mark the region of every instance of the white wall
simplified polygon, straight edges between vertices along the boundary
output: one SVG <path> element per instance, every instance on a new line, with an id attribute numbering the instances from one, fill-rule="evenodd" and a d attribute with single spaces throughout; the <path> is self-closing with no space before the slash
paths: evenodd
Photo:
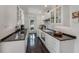
<path id="1" fill-rule="evenodd" d="M 37 24 L 37 28 L 39 28 L 39 25 L 43 24 L 41 23 L 42 19 L 41 20 L 41 15 L 39 15 L 41 14 L 37 15 L 37 22 L 36 20 Z"/>
<path id="2" fill-rule="evenodd" d="M 70 18 L 71 22 L 71 26 L 74 30 L 74 35 L 76 32 L 77 38 L 75 41 L 75 52 L 79 52 L 79 23 L 74 23 L 72 17 L 72 13 L 78 11 L 79 11 L 79 5 L 71 5 L 70 8 L 70 13 L 71 17 Z M 73 19 L 76 20 L 78 19 Z"/>
<path id="3" fill-rule="evenodd" d="M 3 5 L 5 6 L 1 5 L 0 8 L 0 39 L 1 39 L 6 36 L 15 31 L 15 28 L 17 20 L 17 6 L 15 5 L 16 6 L 8 5 Z"/>
<path id="4" fill-rule="evenodd" d="M 29 28 L 29 24 L 28 15 L 26 14 L 24 14 L 24 18 L 25 28 L 28 29 Z"/>
<path id="5" fill-rule="evenodd" d="M 68 5 L 63 5 L 63 9 L 62 14 L 63 18 L 62 21 L 63 19 L 63 24 L 64 26 L 68 26 L 69 28 L 70 24 L 70 6 Z"/>
<path id="6" fill-rule="evenodd" d="M 71 26 L 77 28 L 79 28 L 79 23 L 74 23 L 72 18 L 72 13 L 78 11 L 79 11 L 79 5 L 71 5 L 70 7 L 71 11 L 70 9 L 71 21 Z M 77 20 L 76 17 L 74 20 Z"/>

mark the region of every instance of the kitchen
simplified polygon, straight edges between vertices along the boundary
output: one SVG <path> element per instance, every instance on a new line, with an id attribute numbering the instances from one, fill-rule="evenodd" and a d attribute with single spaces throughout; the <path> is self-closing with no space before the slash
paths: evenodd
<path id="1" fill-rule="evenodd" d="M 79 36 L 78 32 L 79 18 L 78 20 L 79 15 L 77 15 L 79 11 L 79 5 L 17 5 L 19 6 L 15 5 L 16 6 L 9 5 L 11 6 L 0 6 L 1 10 L 0 12 L 1 18 L 4 20 L 0 20 L 1 22 L 1 24 L 0 25 L 4 25 L 2 26 L 0 26 L 2 28 L 0 30 L 1 47 L 0 51 L 5 53 L 6 52 L 10 53 L 12 52 L 19 53 L 17 52 L 24 53 L 25 53 L 25 50 L 27 50 L 28 44 L 29 41 L 28 41 L 28 37 L 33 37 L 30 39 L 29 40 L 33 39 L 34 41 L 34 36 L 28 36 L 35 33 L 35 37 L 36 36 L 38 37 L 41 42 L 41 44 L 42 44 L 44 48 L 41 48 L 44 50 L 42 51 L 47 50 L 44 52 L 48 51 L 47 53 L 78 53 L 79 51 Z M 6 39 L 4 37 L 5 37 L 10 34 L 11 34 L 16 31 L 14 39 L 15 38 L 16 38 L 15 40 L 9 37 L 7 37 L 11 39 Z M 39 47 L 37 51 L 36 49 L 36 52 L 41 49 Z M 35 53 L 35 51 L 32 51 L 32 53 Z M 6 40 L 2 40 L 3 37 L 4 39 Z M 34 44 L 32 41 L 31 44 Z M 18 40 L 16 40 L 17 38 L 18 36 Z M 23 37 L 23 39 L 19 39 L 21 38 Z M 5 21 L 5 25 L 4 23 Z M 2 30 L 3 29 L 5 30 Z M 24 34 L 21 34 L 22 33 Z M 14 47 L 16 48 L 13 48 Z M 28 50 L 29 52 L 29 49 Z"/>

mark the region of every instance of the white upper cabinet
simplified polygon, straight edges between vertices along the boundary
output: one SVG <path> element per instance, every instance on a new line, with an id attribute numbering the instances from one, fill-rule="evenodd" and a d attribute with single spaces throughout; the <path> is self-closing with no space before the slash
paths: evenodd
<path id="1" fill-rule="evenodd" d="M 57 6 L 56 6 L 50 10 L 49 9 L 49 13 L 48 11 L 44 16 L 42 20 L 47 20 L 48 21 L 49 20 L 51 24 L 56 24 L 60 25 L 69 26 L 70 24 L 70 15 L 69 17 L 70 13 L 69 14 L 70 11 L 69 6 L 65 5 L 59 5 Z"/>
<path id="2" fill-rule="evenodd" d="M 62 6 L 57 6 L 52 10 L 50 11 L 51 15 L 50 22 L 51 20 L 51 23 L 57 24 L 57 23 L 61 24 L 62 22 Z"/>
<path id="3" fill-rule="evenodd" d="M 61 23 L 61 18 L 62 20 L 61 13 L 61 8 L 63 7 L 59 6 L 56 10 L 56 23 Z"/>
<path id="4" fill-rule="evenodd" d="M 55 7 L 50 10 L 48 11 L 50 12 L 46 12 L 42 20 L 46 20 L 51 22 L 49 23 L 57 24 L 61 24 L 62 22 L 62 6 L 57 6 Z"/>
<path id="5" fill-rule="evenodd" d="M 70 8 L 69 7 L 71 6 L 66 5 L 63 5 L 55 7 L 52 11 L 51 9 L 51 23 L 56 24 L 58 24 L 66 26 L 70 26 Z"/>

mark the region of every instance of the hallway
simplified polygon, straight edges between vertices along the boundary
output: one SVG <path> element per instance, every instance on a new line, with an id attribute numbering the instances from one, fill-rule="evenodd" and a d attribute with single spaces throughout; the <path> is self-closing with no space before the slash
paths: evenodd
<path id="1" fill-rule="evenodd" d="M 29 34 L 28 40 L 26 53 L 48 53 L 49 52 L 41 41 L 37 36 L 36 34 Z"/>

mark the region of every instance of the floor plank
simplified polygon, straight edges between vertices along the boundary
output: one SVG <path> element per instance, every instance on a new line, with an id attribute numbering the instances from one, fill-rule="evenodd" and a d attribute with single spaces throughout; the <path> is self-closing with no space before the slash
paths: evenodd
<path id="1" fill-rule="evenodd" d="M 37 36 L 36 34 L 29 34 L 28 40 L 26 53 L 48 53 L 49 52 L 41 41 Z"/>

